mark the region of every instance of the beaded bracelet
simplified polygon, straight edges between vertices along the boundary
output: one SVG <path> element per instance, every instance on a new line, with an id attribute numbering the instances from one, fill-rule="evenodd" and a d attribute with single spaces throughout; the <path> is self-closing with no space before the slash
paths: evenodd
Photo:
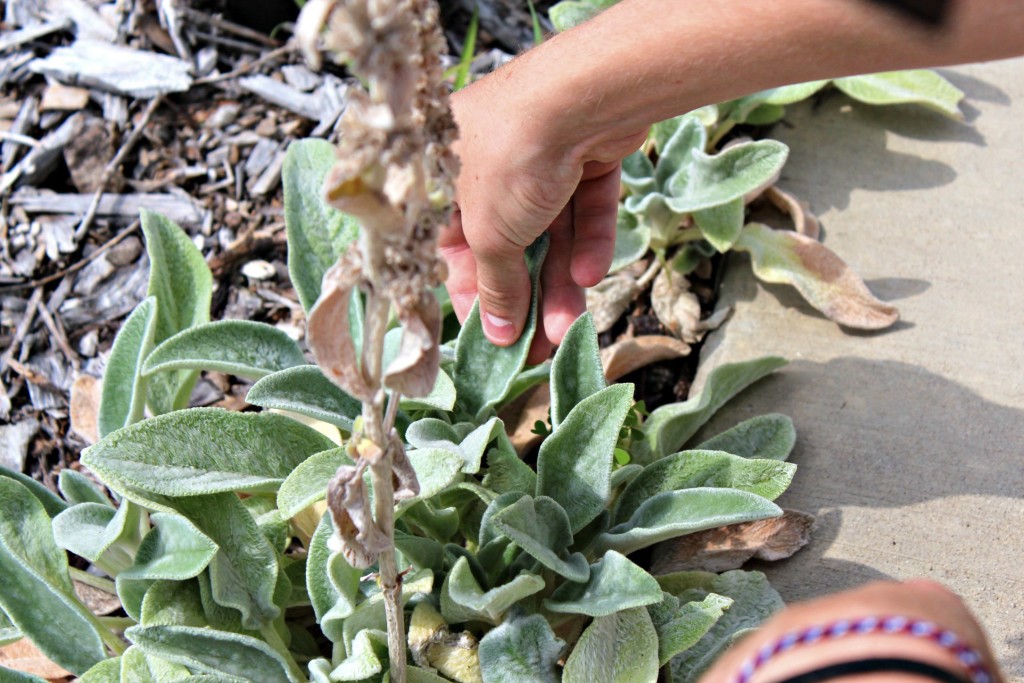
<path id="1" fill-rule="evenodd" d="M 852 635 L 885 634 L 899 634 L 932 641 L 952 653 L 967 670 L 972 683 L 991 683 L 993 679 L 977 650 L 966 644 L 954 632 L 939 628 L 935 623 L 898 616 L 883 617 L 870 616 L 857 619 L 840 620 L 826 625 L 818 625 L 787 633 L 762 647 L 756 654 L 745 662 L 734 679 L 734 683 L 749 683 L 754 673 L 775 656 L 799 646 L 827 640 L 833 640 Z"/>

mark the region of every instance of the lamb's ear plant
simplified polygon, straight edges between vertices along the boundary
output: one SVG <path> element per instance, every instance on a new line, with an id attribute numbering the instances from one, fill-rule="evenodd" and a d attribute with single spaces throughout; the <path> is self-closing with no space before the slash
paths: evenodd
<path id="1" fill-rule="evenodd" d="M 284 178 L 290 273 L 309 318 L 308 342 L 320 365 L 307 365 L 301 347 L 266 323 L 208 320 L 212 276 L 182 229 L 152 212 L 141 216 L 151 264 L 149 296 L 128 318 L 113 345 L 102 395 L 99 441 L 83 453 L 81 462 L 105 484 L 105 491 L 70 473 L 61 476 L 62 499 L 23 475 L 3 471 L 0 485 L 0 639 L 29 638 L 49 657 L 88 683 L 115 681 L 570 681 L 694 681 L 732 639 L 781 605 L 761 574 L 690 572 L 654 577 L 629 556 L 655 543 L 715 527 L 779 516 L 774 500 L 787 487 L 796 469 L 785 461 L 794 440 L 792 423 L 781 415 L 760 417 L 687 449 L 702 425 L 734 395 L 784 364 L 777 357 L 720 367 L 711 374 L 701 395 L 645 413 L 634 404 L 631 384 L 606 384 L 590 316 L 576 321 L 550 365 L 524 367 L 537 319 L 536 297 L 522 341 L 500 350 L 487 342 L 474 309 L 450 350 L 440 344 L 441 308 L 432 291 L 443 273 L 433 243 L 450 198 L 452 124 L 441 85 L 435 8 L 419 0 L 357 4 L 308 3 L 299 27 L 307 42 L 322 36 L 369 84 L 370 92 L 353 95 L 338 160 L 324 142 L 304 141 L 289 149 Z M 553 408 L 546 438 L 529 462 L 516 453 L 499 414 L 522 390 L 548 380 Z M 185 407 L 190 387 L 203 369 L 255 380 L 248 397 L 263 413 Z M 75 580 L 117 596 L 125 616 L 94 616 L 75 595 Z M 525 255 L 535 284 L 547 248 L 541 239 Z M 69 568 L 67 550 L 89 562 L 91 572 Z"/>
<path id="2" fill-rule="evenodd" d="M 747 223 L 746 206 L 768 189 L 774 201 L 781 199 L 800 212 L 797 200 L 772 187 L 779 176 L 789 150 L 775 140 L 733 140 L 720 149 L 720 144 L 738 125 L 765 126 L 782 120 L 787 106 L 808 98 L 831 86 L 857 101 L 872 105 L 915 104 L 960 121 L 963 117 L 958 105 L 965 94 L 932 70 L 910 70 L 853 76 L 777 87 L 723 103 L 711 104 L 681 117 L 655 124 L 645 148 L 623 161 L 623 182 L 629 194 L 620 205 L 613 270 L 622 269 L 651 252 L 682 278 L 714 254 L 737 251 L 749 253 L 755 276 L 765 281 L 793 285 L 813 307 L 843 326 L 862 329 L 884 329 L 898 320 L 897 309 L 875 298 L 860 278 L 837 256 L 818 241 L 818 234 L 776 230 L 758 223 Z M 556 30 L 563 31 L 589 19 L 613 4 L 617 0 L 563 0 L 548 11 Z"/>

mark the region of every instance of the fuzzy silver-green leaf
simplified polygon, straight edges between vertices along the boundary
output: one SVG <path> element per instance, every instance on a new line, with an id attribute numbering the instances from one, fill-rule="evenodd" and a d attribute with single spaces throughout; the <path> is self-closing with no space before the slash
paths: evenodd
<path id="1" fill-rule="evenodd" d="M 123 485 L 145 492 L 168 496 L 189 496 L 223 492 L 276 490 L 292 470 L 310 455 L 333 447 L 334 443 L 324 435 L 287 417 L 271 413 L 240 413 L 217 409 L 197 409 L 179 411 L 147 420 L 115 432 L 83 452 L 82 461 L 114 488 Z"/>
<path id="2" fill-rule="evenodd" d="M 355 219 L 329 206 L 323 198 L 323 188 L 325 176 L 335 162 L 335 148 L 330 142 L 318 139 L 304 139 L 289 144 L 282 170 L 285 220 L 288 245 L 288 264 L 289 274 L 303 308 L 308 312 L 319 297 L 323 275 L 358 236 L 358 224 Z"/>
<path id="3" fill-rule="evenodd" d="M 619 433 L 632 404 L 633 384 L 614 384 L 584 399 L 572 409 L 561 424 L 541 445 L 537 461 L 537 495 L 551 497 L 565 509 L 574 532 L 582 528 L 599 514 L 606 506 L 610 488 L 610 477 L 615 449 Z"/>
<path id="4" fill-rule="evenodd" d="M 306 364 L 305 358 L 297 343 L 282 331 L 268 324 L 244 320 L 222 320 L 188 328 L 165 340 L 150 353 L 143 368 L 143 373 L 148 376 L 171 370 L 206 370 L 222 372 L 252 379 L 259 379 L 278 371 Z"/>

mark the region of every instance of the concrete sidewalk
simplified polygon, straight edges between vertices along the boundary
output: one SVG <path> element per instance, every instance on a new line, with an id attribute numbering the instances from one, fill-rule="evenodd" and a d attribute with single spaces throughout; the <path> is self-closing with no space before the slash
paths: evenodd
<path id="1" fill-rule="evenodd" d="M 846 332 L 814 312 L 791 288 L 761 285 L 751 276 L 746 256 L 730 259 L 720 305 L 734 305 L 734 317 L 709 339 L 702 356 L 701 376 L 717 365 L 775 353 L 790 358 L 793 364 L 742 394 L 716 418 L 707 433 L 764 412 L 782 412 L 794 418 L 799 438 L 792 460 L 800 465 L 794 484 L 779 503 L 818 515 L 811 544 L 788 561 L 762 565 L 787 601 L 808 598 L 880 578 L 933 577 L 963 595 L 986 626 L 1010 680 L 1024 683 L 1024 59 L 941 71 L 967 94 L 967 124 L 958 124 L 914 107 L 872 108 L 836 95 L 815 110 L 809 105 L 794 106 L 773 134 L 792 148 L 780 185 L 810 202 L 825 228 L 825 243 L 864 277 L 876 295 L 899 306 L 903 320 L 885 333 Z"/>

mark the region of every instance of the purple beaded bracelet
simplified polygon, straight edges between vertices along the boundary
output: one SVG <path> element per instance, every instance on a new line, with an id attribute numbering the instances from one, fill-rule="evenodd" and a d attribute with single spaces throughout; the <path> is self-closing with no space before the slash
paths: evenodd
<path id="1" fill-rule="evenodd" d="M 952 631 L 941 629 L 935 623 L 898 616 L 876 617 L 871 616 L 850 620 L 841 620 L 825 625 L 818 625 L 790 632 L 764 646 L 741 666 L 739 673 L 733 678 L 733 683 L 748 683 L 756 672 L 775 656 L 799 646 L 856 635 L 879 634 L 901 634 L 932 641 L 954 654 L 962 665 L 966 668 L 973 683 L 991 683 L 993 679 L 983 662 L 979 652 L 965 643 Z"/>

